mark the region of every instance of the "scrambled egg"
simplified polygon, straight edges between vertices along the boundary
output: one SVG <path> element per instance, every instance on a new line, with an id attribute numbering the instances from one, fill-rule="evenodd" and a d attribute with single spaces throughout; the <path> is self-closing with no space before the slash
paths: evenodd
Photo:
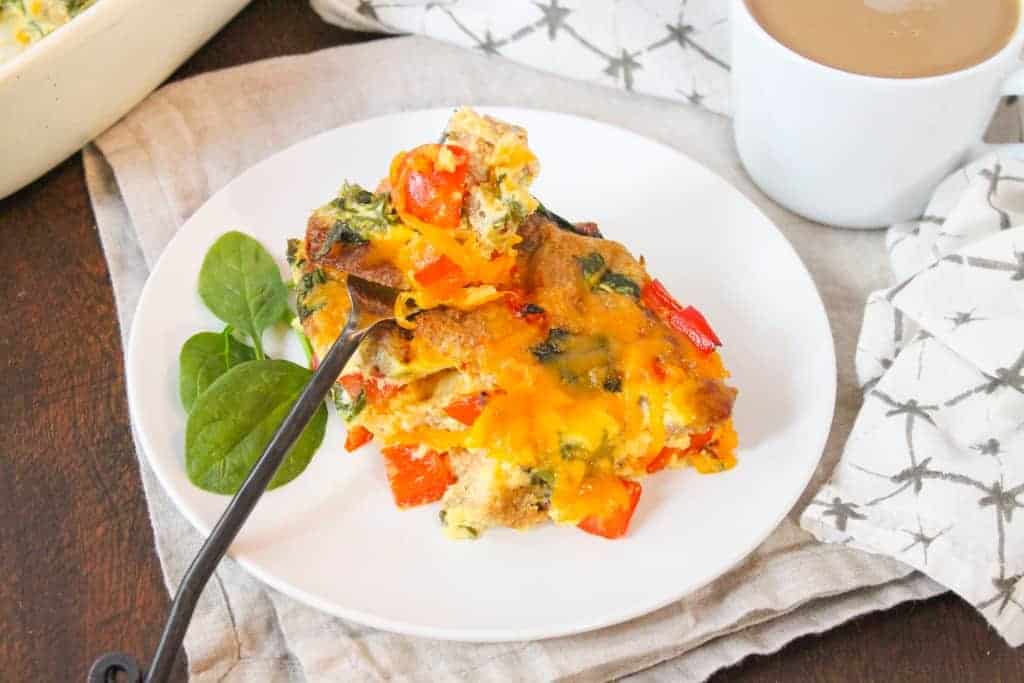
<path id="1" fill-rule="evenodd" d="M 69 21 L 79 13 L 91 5 L 96 0 L 0 0 L 0 63 L 11 58 Z"/>

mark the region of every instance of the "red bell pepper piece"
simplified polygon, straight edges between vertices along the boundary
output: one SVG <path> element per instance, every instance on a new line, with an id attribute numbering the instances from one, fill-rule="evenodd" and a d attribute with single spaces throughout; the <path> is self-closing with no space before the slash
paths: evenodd
<path id="1" fill-rule="evenodd" d="M 655 357 L 652 362 L 651 372 L 654 377 L 658 382 L 664 382 L 667 378 L 667 372 L 663 362 L 660 357 Z"/>
<path id="2" fill-rule="evenodd" d="M 481 414 L 487 403 L 488 397 L 486 393 L 480 393 L 458 399 L 444 408 L 445 413 L 466 426 L 471 426 Z"/>
<path id="3" fill-rule="evenodd" d="M 457 228 L 461 220 L 468 169 L 468 151 L 456 145 L 428 144 L 417 147 L 405 154 L 398 163 L 397 172 L 392 179 L 392 199 L 399 213 L 407 213 L 428 224 L 446 228 Z M 439 156 L 446 155 L 451 163 L 439 163 Z"/>
<path id="4" fill-rule="evenodd" d="M 641 299 L 645 305 L 672 329 L 688 338 L 700 352 L 707 354 L 723 344 L 702 314 L 693 306 L 682 307 L 668 292 L 658 280 L 653 279 L 644 286 L 641 292 Z"/>
<path id="5" fill-rule="evenodd" d="M 338 382 L 354 400 L 365 390 L 367 402 L 373 405 L 378 405 L 398 393 L 401 389 L 401 385 L 383 382 L 374 377 L 364 378 L 362 374 L 352 373 L 339 378 Z"/>
<path id="6" fill-rule="evenodd" d="M 414 273 L 414 277 L 418 283 L 427 288 L 442 294 L 454 292 L 466 284 L 466 279 L 463 270 L 453 261 L 445 255 L 441 256 Z"/>
<path id="7" fill-rule="evenodd" d="M 346 438 L 345 447 L 348 452 L 353 452 L 373 439 L 373 433 L 361 425 L 357 425 L 349 429 Z"/>
<path id="8" fill-rule="evenodd" d="M 505 300 L 508 307 L 515 316 L 526 321 L 527 323 L 535 325 L 542 325 L 546 323 L 547 315 L 543 308 L 536 304 L 529 302 L 523 292 L 518 290 L 507 290 Z"/>
<path id="9" fill-rule="evenodd" d="M 412 457 L 416 450 L 416 446 L 393 446 L 382 450 L 385 460 L 388 479 L 396 505 L 402 509 L 436 501 L 442 497 L 447 487 L 456 481 L 448 460 L 447 454 L 430 451 L 417 458 Z"/>
<path id="10" fill-rule="evenodd" d="M 653 474 L 662 470 L 667 467 L 673 456 L 681 453 L 682 450 L 668 447 L 663 447 L 660 451 L 646 466 L 646 473 Z"/>
<path id="11" fill-rule="evenodd" d="M 619 479 L 620 483 L 626 490 L 628 494 L 628 504 L 603 515 L 591 515 L 582 520 L 578 525 L 580 529 L 588 533 L 611 539 L 619 538 L 626 534 L 631 519 L 642 492 L 642 486 L 637 482 L 626 479 Z"/>
<path id="12" fill-rule="evenodd" d="M 712 428 L 703 433 L 691 434 L 689 446 L 685 449 L 679 449 L 667 447 L 662 448 L 658 455 L 647 464 L 646 470 L 650 475 L 666 468 L 674 455 L 684 456 L 699 452 L 712 438 L 714 431 Z"/>

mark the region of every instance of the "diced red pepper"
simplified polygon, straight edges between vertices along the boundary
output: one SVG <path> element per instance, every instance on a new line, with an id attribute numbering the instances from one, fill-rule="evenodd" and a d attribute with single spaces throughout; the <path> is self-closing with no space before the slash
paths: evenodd
<path id="1" fill-rule="evenodd" d="M 356 373 L 341 376 L 338 381 L 342 386 L 348 395 L 353 399 L 357 398 L 363 390 L 363 378 L 361 374 Z"/>
<path id="2" fill-rule="evenodd" d="M 663 362 L 660 357 L 653 358 L 651 370 L 654 377 L 658 382 L 664 382 L 667 378 L 667 373 Z"/>
<path id="3" fill-rule="evenodd" d="M 714 429 L 710 429 L 705 432 L 690 435 L 690 442 L 685 452 L 687 455 L 695 453 L 704 448 L 711 440 L 714 434 Z"/>
<path id="4" fill-rule="evenodd" d="M 378 405 L 398 393 L 401 389 L 401 385 L 379 381 L 376 377 L 364 378 L 363 374 L 353 373 L 339 377 L 338 381 L 353 400 L 365 390 L 367 402 L 373 405 Z"/>
<path id="5" fill-rule="evenodd" d="M 619 481 L 628 494 L 628 504 L 603 515 L 592 515 L 582 520 L 578 525 L 580 529 L 588 533 L 611 539 L 621 538 L 627 532 L 630 522 L 642 492 L 642 487 L 638 482 L 620 478 Z"/>
<path id="6" fill-rule="evenodd" d="M 455 401 L 444 408 L 445 413 L 466 426 L 471 426 L 481 414 L 487 403 L 488 397 L 486 393 L 480 393 L 464 397 Z"/>
<path id="7" fill-rule="evenodd" d="M 349 429 L 346 438 L 345 447 L 348 452 L 353 452 L 373 439 L 373 433 L 361 425 L 357 425 Z"/>
<path id="8" fill-rule="evenodd" d="M 413 446 L 395 446 L 382 449 L 385 460 L 388 479 L 396 505 L 401 508 L 406 508 L 437 501 L 442 497 L 448 486 L 456 481 L 448 460 L 447 454 L 430 451 L 417 458 L 413 456 L 417 449 Z"/>
<path id="9" fill-rule="evenodd" d="M 524 293 L 518 290 L 509 290 L 506 294 L 506 303 L 508 307 L 516 317 L 522 319 L 530 324 L 537 325 L 542 325 L 546 323 L 547 319 L 547 315 L 543 308 L 536 304 L 529 302 Z"/>
<path id="10" fill-rule="evenodd" d="M 402 156 L 393 166 L 391 178 L 392 200 L 399 214 L 406 213 L 428 224 L 446 228 L 457 228 L 461 220 L 468 169 L 468 152 L 461 147 L 453 145 L 427 144 L 415 148 Z M 451 164 L 438 163 L 442 154 L 450 157 Z"/>
<path id="11" fill-rule="evenodd" d="M 440 257 L 426 265 L 414 274 L 416 281 L 423 286 L 443 295 L 452 293 L 465 285 L 467 281 L 463 270 L 453 261 L 445 255 L 441 255 Z"/>
<path id="12" fill-rule="evenodd" d="M 681 449 L 667 447 L 663 447 L 660 451 L 646 466 L 646 473 L 653 474 L 666 468 L 674 456 L 681 453 Z"/>
<path id="13" fill-rule="evenodd" d="M 641 301 L 671 328 L 688 338 L 700 352 L 707 354 L 711 352 L 722 343 L 702 314 L 692 306 L 682 307 L 671 295 L 658 280 L 653 279 L 644 286 L 641 293 Z"/>
<path id="14" fill-rule="evenodd" d="M 601 238 L 601 234 L 597 222 L 579 222 L 575 224 L 576 229 L 581 233 L 588 236 Z"/>
<path id="15" fill-rule="evenodd" d="M 699 452 L 711 439 L 714 433 L 714 429 L 710 429 L 705 432 L 690 435 L 690 443 L 686 449 L 680 449 L 665 447 L 647 464 L 646 471 L 650 474 L 656 473 L 668 466 L 674 456 L 684 456 Z"/>

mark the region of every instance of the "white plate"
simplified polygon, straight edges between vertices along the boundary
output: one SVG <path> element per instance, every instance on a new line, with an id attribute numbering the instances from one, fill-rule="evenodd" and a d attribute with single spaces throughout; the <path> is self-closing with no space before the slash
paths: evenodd
<path id="1" fill-rule="evenodd" d="M 740 392 L 734 417 L 741 441 L 738 468 L 715 477 L 675 470 L 644 480 L 644 493 L 626 538 L 611 542 L 565 527 L 548 526 L 526 533 L 495 529 L 476 542 L 449 542 L 440 531 L 436 505 L 403 512 L 394 507 L 376 448 L 346 454 L 343 425 L 332 410 L 325 442 L 306 472 L 292 483 L 263 497 L 229 554 L 266 584 L 316 608 L 369 626 L 427 637 L 472 641 L 501 641 L 546 638 L 591 630 L 640 616 L 694 591 L 736 565 L 774 529 L 794 504 L 818 464 L 831 421 L 837 379 L 830 325 L 813 282 L 789 244 L 764 215 L 730 185 L 674 150 L 618 128 L 567 115 L 519 109 L 486 109 L 525 127 L 544 168 L 534 190 L 549 206 L 572 219 L 598 221 L 606 236 L 624 242 L 681 301 L 699 306 L 725 342 L 723 357 Z M 302 235 L 310 211 L 331 197 L 344 178 L 375 186 L 395 151 L 435 139 L 448 117 L 448 109 L 396 114 L 342 127 L 295 145 L 245 172 L 201 207 L 166 248 L 144 289 L 132 329 L 126 369 L 131 413 L 148 460 L 179 510 L 206 535 L 228 500 L 193 487 L 186 477 L 183 460 L 186 415 L 177 398 L 178 351 L 190 334 L 223 326 L 204 307 L 196 292 L 197 275 L 206 249 L 226 230 L 240 229 L 256 237 L 284 263 L 285 238 Z M 283 331 L 269 342 L 269 352 L 302 362 L 299 347 Z"/>

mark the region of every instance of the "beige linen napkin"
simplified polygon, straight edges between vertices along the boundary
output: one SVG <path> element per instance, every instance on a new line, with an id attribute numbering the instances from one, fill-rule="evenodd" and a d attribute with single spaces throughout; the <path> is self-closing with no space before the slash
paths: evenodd
<path id="1" fill-rule="evenodd" d="M 178 228 L 207 198 L 248 166 L 305 137 L 353 121 L 394 111 L 468 103 L 521 106 L 570 112 L 628 128 L 670 145 L 724 176 L 755 202 L 780 226 L 810 268 L 827 306 L 837 345 L 840 387 L 835 421 L 823 462 L 808 491 L 817 490 L 833 468 L 860 401 L 852 363 L 862 307 L 869 292 L 888 285 L 883 234 L 822 229 L 778 207 L 761 195 L 743 174 L 732 146 L 728 120 L 709 112 L 568 80 L 422 38 L 401 38 L 259 62 L 174 83 L 153 94 L 85 151 L 87 179 L 118 303 L 122 331 L 128 330 L 139 294 L 150 269 Z M 266 588 L 227 559 L 204 594 L 185 643 L 194 681 L 517 680 L 603 680 L 634 674 L 649 680 L 700 680 L 750 654 L 772 652 L 796 637 L 828 629 L 858 614 L 937 594 L 941 589 L 903 564 L 839 546 L 819 544 L 796 526 L 794 512 L 744 564 L 695 594 L 633 622 L 587 634 L 548 641 L 474 645 L 398 636 L 326 616 Z M 169 589 L 173 590 L 200 543 L 200 537 L 175 510 L 143 459 L 140 463 L 159 555 Z"/>

